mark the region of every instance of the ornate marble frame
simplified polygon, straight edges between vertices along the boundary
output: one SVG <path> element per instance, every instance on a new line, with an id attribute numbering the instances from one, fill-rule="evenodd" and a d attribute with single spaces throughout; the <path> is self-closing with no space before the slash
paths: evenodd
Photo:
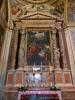
<path id="1" fill-rule="evenodd" d="M 54 18 L 54 17 L 52 18 L 52 16 L 50 16 L 51 17 L 51 19 L 45 16 L 42 15 L 40 13 L 39 16 L 46 17 L 41 19 L 41 18 L 38 19 L 38 18 L 36 19 L 36 18 L 33 18 L 33 16 L 35 16 L 36 17 L 37 14 L 36 15 L 30 16 L 31 18 L 29 18 L 27 19 L 27 18 L 23 18 L 23 19 L 17 20 L 15 21 L 16 27 L 17 29 L 21 29 L 21 30 L 24 29 L 25 30 L 25 35 L 27 33 L 27 31 L 33 31 L 33 30 L 37 30 L 37 31 L 49 31 L 50 34 L 50 28 L 52 33 L 55 33 L 56 31 L 53 31 L 56 30 L 57 27 L 57 29 L 61 27 L 61 22 L 62 22 L 62 19 L 56 19 L 56 18 Z M 25 49 L 26 51 L 25 51 L 25 54 L 27 53 L 27 50 Z M 25 56 L 25 62 L 26 62 L 26 56 Z M 24 64 L 27 65 L 27 63 Z M 56 20 L 58 20 L 57 22 Z M 61 20 L 59 21 L 59 20 Z M 52 58 L 53 59 L 53 57 Z M 25 41 L 26 41 L 26 40 Z M 53 62 L 53 61 L 52 61 Z"/>

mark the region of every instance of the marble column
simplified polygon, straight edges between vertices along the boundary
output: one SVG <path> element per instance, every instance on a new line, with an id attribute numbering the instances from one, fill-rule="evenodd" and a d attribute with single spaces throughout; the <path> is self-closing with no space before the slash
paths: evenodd
<path id="1" fill-rule="evenodd" d="M 58 29 L 59 39 L 60 45 L 60 49 L 62 60 L 63 68 L 67 68 L 68 66 L 67 65 L 66 56 L 64 48 L 64 44 L 62 35 L 63 33 L 62 32 L 62 28 L 60 28 Z"/>
<path id="2" fill-rule="evenodd" d="M 22 67 L 23 68 L 24 68 L 25 62 L 25 29 L 21 29 L 20 32 L 21 36 L 20 34 L 20 45 L 19 49 L 18 62 L 18 68 Z"/>
<path id="3" fill-rule="evenodd" d="M 18 43 L 18 36 L 19 30 L 15 29 L 13 31 L 14 37 L 13 35 L 13 39 L 12 43 L 13 41 L 12 45 L 13 45 L 11 49 L 12 51 L 9 53 L 13 52 L 12 53 L 11 59 L 12 57 L 11 65 L 11 69 L 15 69 L 16 65 L 16 56 Z"/>
<path id="4" fill-rule="evenodd" d="M 50 32 L 50 49 L 51 59 L 49 65 L 50 67 L 50 64 L 53 65 L 53 52 L 52 47 L 53 37 L 51 33 L 53 32 Z"/>
<path id="5" fill-rule="evenodd" d="M 57 33 L 56 29 L 54 29 L 52 30 L 53 40 L 53 54 L 54 64 L 55 68 L 60 68 L 60 65 L 58 53 L 57 43 L 56 38 L 56 31 Z"/>
<path id="6" fill-rule="evenodd" d="M 27 43 L 28 39 L 27 30 L 25 28 L 25 65 L 27 65 Z"/>

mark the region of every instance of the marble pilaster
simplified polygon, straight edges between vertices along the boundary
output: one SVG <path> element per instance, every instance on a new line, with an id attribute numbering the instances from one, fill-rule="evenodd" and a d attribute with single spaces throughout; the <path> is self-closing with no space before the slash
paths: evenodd
<path id="1" fill-rule="evenodd" d="M 62 30 L 62 28 L 60 28 L 59 30 L 58 28 L 59 39 L 60 45 L 60 49 L 62 60 L 63 68 L 67 68 L 66 55 L 65 53 L 63 40 L 62 33 L 63 35 Z"/>
<path id="2" fill-rule="evenodd" d="M 56 39 L 56 29 L 54 29 L 52 35 L 53 33 L 53 51 L 54 63 L 55 68 L 60 68 L 59 55 L 61 54 L 58 54 L 57 42 Z"/>
<path id="3" fill-rule="evenodd" d="M 12 31 L 13 30 L 7 29 L 6 32 L 5 40 L 4 45 L 3 55 L 2 62 L 2 67 L 0 79 L 0 100 L 4 100 L 2 99 L 4 95 L 5 83 L 6 79 L 6 75 L 8 67 L 8 63 L 7 65 L 8 61 L 8 58 L 10 46 L 11 45 L 10 42 L 11 44 Z"/>
<path id="4" fill-rule="evenodd" d="M 53 49 L 52 51 L 53 45 L 52 46 L 53 41 L 53 37 L 51 33 L 50 31 L 50 47 L 51 59 L 49 64 L 50 66 L 50 62 L 52 66 L 53 64 Z"/>
<path id="5" fill-rule="evenodd" d="M 18 36 L 19 30 L 15 29 L 13 32 L 14 36 L 13 39 L 12 43 L 13 41 L 13 45 L 11 49 L 12 51 L 12 57 L 11 55 L 12 59 L 11 64 L 11 69 L 15 69 L 16 67 L 16 56 L 18 43 Z"/>
<path id="6" fill-rule="evenodd" d="M 20 37 L 20 45 L 19 49 L 18 62 L 18 67 L 22 67 L 23 69 L 25 62 L 25 29 L 21 29 L 20 34 L 21 34 Z"/>

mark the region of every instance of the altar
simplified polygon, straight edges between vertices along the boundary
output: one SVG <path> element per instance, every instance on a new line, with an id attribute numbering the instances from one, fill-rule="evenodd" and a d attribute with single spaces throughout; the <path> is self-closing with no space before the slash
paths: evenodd
<path id="1" fill-rule="evenodd" d="M 50 91 L 46 90 L 48 91 L 22 91 L 24 92 L 20 91 L 18 94 L 18 100 L 62 100 L 61 96 L 61 92 L 59 91 Z"/>

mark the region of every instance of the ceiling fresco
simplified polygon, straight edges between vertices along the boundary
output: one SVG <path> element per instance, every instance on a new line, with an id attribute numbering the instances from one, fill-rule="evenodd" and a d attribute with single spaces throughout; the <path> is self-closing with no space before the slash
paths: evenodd
<path id="1" fill-rule="evenodd" d="M 10 11 L 11 15 L 12 18 L 19 17 L 22 15 L 24 16 L 25 15 L 35 12 L 40 12 L 38 11 L 43 12 L 43 10 L 45 14 L 46 12 L 50 14 L 55 15 L 57 14 L 57 12 L 62 14 L 64 10 L 64 1 L 60 0 L 58 0 L 59 1 L 60 1 L 59 5 L 55 6 L 51 5 L 54 4 L 56 1 L 57 3 L 57 0 L 16 0 L 10 0 L 10 4 L 11 10 L 10 9 L 11 13 Z"/>
<path id="2" fill-rule="evenodd" d="M 32 14 L 33 12 L 42 11 L 43 12 L 44 11 L 48 12 L 51 10 L 49 9 L 54 9 L 54 7 L 50 5 L 47 1 L 50 1 L 48 0 L 10 0 L 11 10 L 11 16 L 13 17 L 17 16 L 18 17 L 22 15 L 27 15 L 29 13 L 30 15 L 30 11 Z M 53 0 L 51 0 L 51 1 L 52 1 Z M 44 4 L 44 2 L 45 2 L 45 3 Z M 39 3 L 39 4 L 38 5 L 38 3 Z"/>

